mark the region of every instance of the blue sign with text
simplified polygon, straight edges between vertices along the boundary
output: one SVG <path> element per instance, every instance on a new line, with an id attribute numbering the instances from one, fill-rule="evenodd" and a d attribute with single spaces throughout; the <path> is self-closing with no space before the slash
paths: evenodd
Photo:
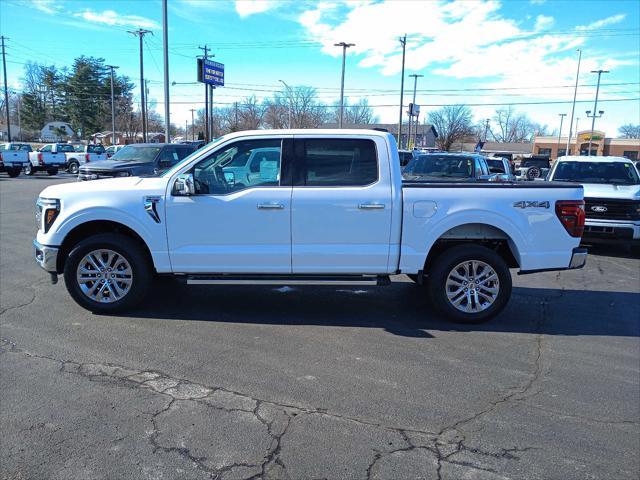
<path id="1" fill-rule="evenodd" d="M 198 81 L 215 86 L 224 86 L 224 64 L 207 59 L 198 59 Z"/>

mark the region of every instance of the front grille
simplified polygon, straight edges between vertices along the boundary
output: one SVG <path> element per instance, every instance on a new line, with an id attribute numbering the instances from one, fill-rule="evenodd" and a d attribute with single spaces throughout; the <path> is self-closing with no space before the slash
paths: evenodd
<path id="1" fill-rule="evenodd" d="M 636 220 L 640 219 L 640 201 L 634 200 L 609 199 L 585 198 L 585 213 L 587 219 L 631 220 Z"/>

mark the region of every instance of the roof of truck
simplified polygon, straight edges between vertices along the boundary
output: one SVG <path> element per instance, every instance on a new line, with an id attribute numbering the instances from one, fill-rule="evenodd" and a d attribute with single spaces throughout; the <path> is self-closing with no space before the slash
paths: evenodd
<path id="1" fill-rule="evenodd" d="M 600 163 L 607 162 L 632 162 L 631 160 L 625 157 L 611 156 L 560 156 L 555 162 L 568 161 L 579 161 Z"/>

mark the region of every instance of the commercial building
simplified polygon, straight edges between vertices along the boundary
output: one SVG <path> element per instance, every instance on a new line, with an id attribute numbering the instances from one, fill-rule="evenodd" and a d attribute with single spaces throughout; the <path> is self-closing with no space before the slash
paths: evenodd
<path id="1" fill-rule="evenodd" d="M 572 138 L 569 147 L 569 152 L 567 152 L 567 136 L 561 137 L 559 141 L 557 136 L 536 136 L 533 145 L 533 154 L 548 155 L 552 159 L 556 159 L 560 156 L 567 155 L 588 155 L 589 149 L 589 141 L 591 138 L 591 156 L 615 156 L 624 157 L 634 160 L 640 159 L 640 139 L 627 139 L 606 137 L 605 132 L 599 131 L 594 131 L 592 136 L 590 130 L 577 132 L 576 137 Z"/>

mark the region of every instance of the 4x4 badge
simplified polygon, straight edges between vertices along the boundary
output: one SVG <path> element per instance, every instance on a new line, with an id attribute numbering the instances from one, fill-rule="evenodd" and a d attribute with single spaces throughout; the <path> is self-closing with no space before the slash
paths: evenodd
<path id="1" fill-rule="evenodd" d="M 550 202 L 548 201 L 518 201 L 513 204 L 513 207 L 525 209 L 523 208 L 550 208 Z"/>

